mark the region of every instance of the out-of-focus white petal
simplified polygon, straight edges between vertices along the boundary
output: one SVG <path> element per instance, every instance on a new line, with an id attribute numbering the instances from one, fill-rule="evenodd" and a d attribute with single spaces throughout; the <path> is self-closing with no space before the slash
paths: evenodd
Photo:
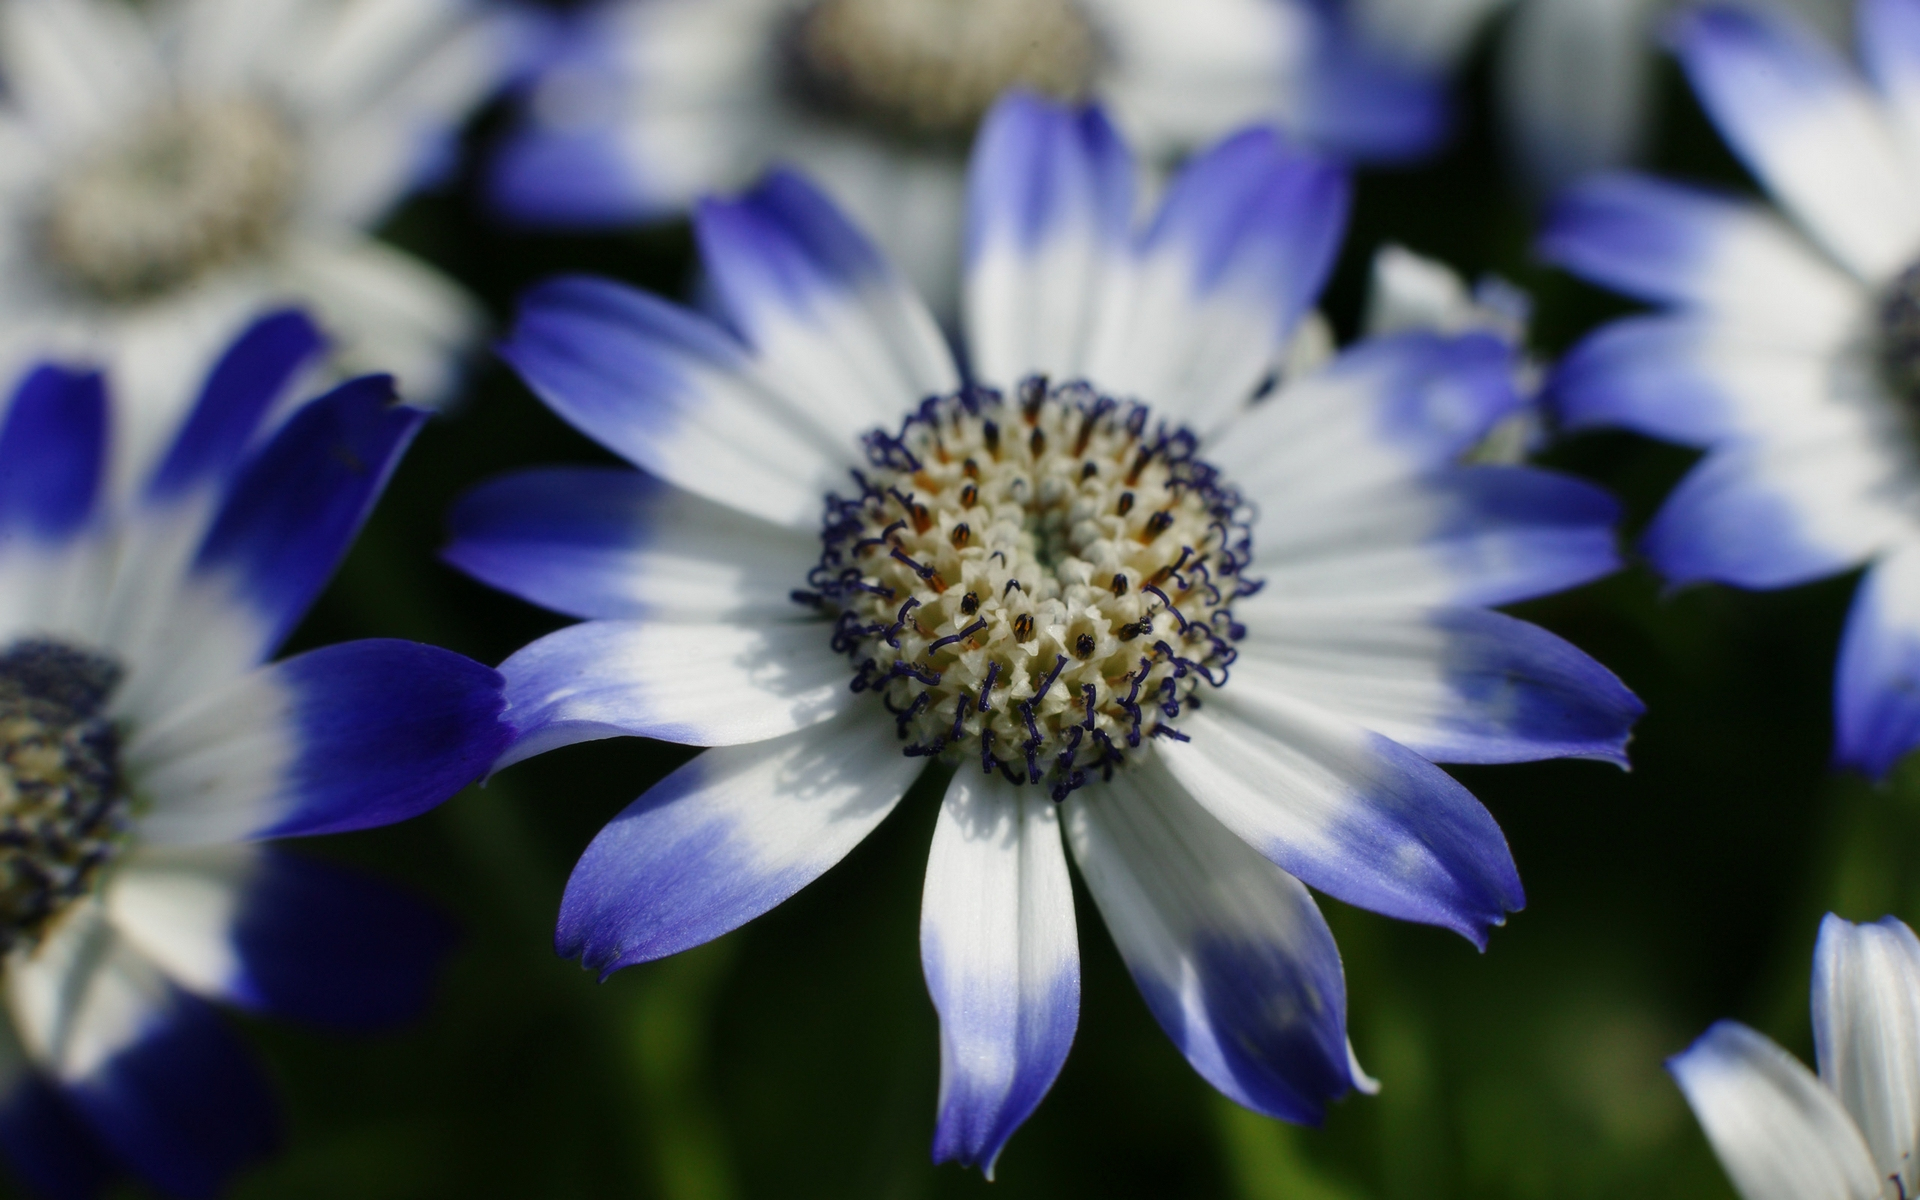
<path id="1" fill-rule="evenodd" d="M 1855 925 L 1831 914 L 1824 919 L 1815 953 L 1812 993 L 1812 1015 L 1821 1080 L 1836 1094 L 1866 1138 L 1881 1179 L 1898 1179 L 1900 1195 L 1914 1195 L 1920 1169 L 1913 1156 L 1920 1147 L 1920 942 L 1906 925 L 1891 916 L 1873 925 Z"/>

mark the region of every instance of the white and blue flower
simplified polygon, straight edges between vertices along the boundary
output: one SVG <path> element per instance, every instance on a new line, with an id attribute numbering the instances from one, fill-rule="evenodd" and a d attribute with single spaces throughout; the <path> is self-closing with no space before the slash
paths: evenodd
<path id="1" fill-rule="evenodd" d="M 1448 124 L 1437 73 L 1411 66 L 1358 35 L 1343 5 L 1310 0 L 951 0 L 604 0 L 567 26 L 525 105 L 523 127 L 494 164 L 494 193 L 501 211 L 519 220 L 550 225 L 604 225 L 679 214 L 701 194 L 743 188 L 776 162 L 792 163 L 822 182 L 945 315 L 958 297 L 965 154 L 973 129 L 996 95 L 1014 85 L 1066 97 L 1099 96 L 1134 143 L 1156 162 L 1170 161 L 1249 123 L 1276 122 L 1310 142 L 1363 159 L 1402 159 L 1434 148 Z"/>
<path id="2" fill-rule="evenodd" d="M 1920 739 L 1920 313 L 1920 1 L 1864 0 L 1859 9 L 1864 79 L 1805 28 L 1786 18 L 1715 5 L 1694 10 L 1674 30 L 1677 49 L 1708 113 L 1786 214 L 1750 200 L 1631 175 L 1601 177 L 1570 192 L 1543 236 L 1546 255 L 1579 274 L 1663 307 L 1601 329 L 1565 360 L 1553 388 L 1568 427 L 1619 426 L 1704 449 L 1707 456 L 1674 492 L 1645 535 L 1645 553 L 1674 582 L 1716 581 L 1759 590 L 1784 587 L 1867 566 L 1841 648 L 1836 685 L 1836 761 L 1882 777 Z"/>
<path id="3" fill-rule="evenodd" d="M 0 420 L 0 957 L 0 1150 L 33 1189 L 53 1197 L 89 1197 L 118 1170 L 130 1168 L 170 1195 L 205 1197 L 273 1145 L 277 1120 L 264 1078 L 208 1001 L 350 1027 L 393 1022 L 419 1009 L 450 936 L 444 919 L 357 875 L 263 847 L 264 839 L 370 828 L 422 813 L 479 776 L 507 743 L 502 677 L 460 655 L 415 643 L 367 639 L 268 661 L 332 573 L 426 414 L 397 404 L 389 377 L 363 377 L 296 408 L 288 390 L 323 349 L 315 325 L 295 311 L 262 318 L 220 358 L 157 467 L 126 502 L 105 487 L 118 410 L 102 374 L 43 365 L 23 381 Z"/>
<path id="4" fill-rule="evenodd" d="M 1078 1020 L 1079 970 L 1068 848 L 1157 1020 L 1198 1071 L 1226 1095 L 1263 1113 L 1306 1123 L 1364 1078 L 1349 1055 L 1341 960 L 1307 887 L 1383 913 L 1454 929 L 1477 944 L 1524 901 L 1515 867 L 1494 819 L 1434 761 L 1494 763 L 1574 755 L 1618 762 L 1640 705 L 1610 673 L 1555 636 L 1485 607 L 1557 590 L 1614 570 L 1613 501 L 1586 484 L 1528 468 L 1462 465 L 1462 455 L 1516 406 L 1512 347 L 1494 335 L 1416 333 L 1373 339 L 1259 398 L 1270 367 L 1318 296 L 1343 234 L 1349 187 L 1343 170 L 1268 130 L 1248 130 L 1204 152 L 1174 180 L 1150 225 L 1134 228 L 1134 159 L 1104 116 L 1016 94 L 987 117 L 972 160 L 964 374 L 922 302 L 834 206 L 798 176 L 779 172 L 740 199 L 703 201 L 695 223 L 721 317 L 714 320 L 607 281 L 566 277 L 531 292 L 502 352 L 554 411 L 641 469 L 561 468 L 516 473 L 476 489 L 454 510 L 449 560 L 491 584 L 584 620 L 522 649 L 503 665 L 517 741 L 503 763 L 583 740 L 628 734 L 712 747 L 647 792 L 600 833 L 576 868 L 562 905 L 557 948 L 604 973 L 701 944 L 772 908 L 832 866 L 885 818 L 924 769 L 951 770 L 928 865 L 922 915 L 922 963 L 943 1027 L 937 1157 L 988 1168 L 1056 1078 Z"/>
<path id="5" fill-rule="evenodd" d="M 369 235 L 404 196 L 448 167 L 461 120 L 496 87 L 514 59 L 514 23 L 476 0 L 0 0 L 0 379 L 12 379 L 47 352 L 105 365 L 117 382 L 117 448 L 135 462 L 158 451 L 193 398 L 199 371 L 262 310 L 294 303 L 311 309 L 327 330 L 347 373 L 392 370 L 420 403 L 448 398 L 482 319 L 476 304 L 439 272 Z"/>
<path id="6" fill-rule="evenodd" d="M 1910 1200 L 1920 1189 L 1920 1068 L 1920 942 L 1905 924 L 1890 916 L 1872 925 L 1856 925 L 1830 914 L 1824 919 L 1815 952 L 1811 1002 L 1818 1077 L 1763 1034 L 1735 1021 L 1720 1021 L 1667 1066 L 1686 1096 L 1729 1176 L 1745 1200 Z"/>

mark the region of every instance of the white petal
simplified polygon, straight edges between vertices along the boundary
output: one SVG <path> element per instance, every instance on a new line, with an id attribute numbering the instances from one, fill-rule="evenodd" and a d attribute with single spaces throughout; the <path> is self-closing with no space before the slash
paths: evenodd
<path id="1" fill-rule="evenodd" d="M 1839 1101 L 1807 1069 L 1767 1038 L 1738 1023 L 1722 1021 L 1667 1064 L 1744 1200 L 1881 1200 L 1883 1193 L 1867 1146 Z"/>
<path id="2" fill-rule="evenodd" d="M 1891 917 L 1872 925 L 1855 925 L 1830 914 L 1824 920 L 1815 954 L 1812 1011 L 1820 1079 L 1836 1094 L 1864 1134 L 1882 1179 L 1898 1177 L 1902 1195 L 1914 1195 L 1920 1167 L 1913 1159 L 1920 1142 L 1920 942 L 1906 925 Z"/>
<path id="3" fill-rule="evenodd" d="M 6 963 L 6 995 L 22 1041 L 31 1058 L 62 1080 L 75 1081 L 87 1078 L 146 1033 L 168 1004 L 169 989 L 163 973 L 115 931 L 98 902 L 89 900 L 72 907 L 37 946 L 15 950 Z"/>
<path id="4" fill-rule="evenodd" d="M 207 996 L 225 996 L 243 972 L 233 933 L 244 891 L 258 869 L 260 851 L 252 846 L 226 845 L 188 849 L 143 849 L 115 870 L 103 897 L 109 919 L 137 948 L 188 989 Z"/>
<path id="5" fill-rule="evenodd" d="M 33 122 L 62 147 L 76 149 L 68 139 L 110 134 L 116 122 L 131 117 L 141 105 L 163 94 L 162 75 L 150 34 L 133 6 L 111 0 L 13 0 L 0 10 L 0 73 L 4 74 L 10 99 L 21 106 Z"/>

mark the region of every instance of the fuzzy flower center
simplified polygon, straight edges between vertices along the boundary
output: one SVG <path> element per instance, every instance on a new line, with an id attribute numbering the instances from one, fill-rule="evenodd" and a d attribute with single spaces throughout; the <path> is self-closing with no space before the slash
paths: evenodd
<path id="1" fill-rule="evenodd" d="M 851 657 L 854 691 L 876 690 L 893 714 L 907 754 L 972 758 L 1016 784 L 1050 784 L 1056 800 L 1121 766 L 1148 737 L 1181 737 L 1173 724 L 1200 684 L 1223 685 L 1241 631 L 1229 605 L 1259 586 L 1243 576 L 1252 554 L 1245 504 L 1196 453 L 1192 433 L 1151 424 L 1147 408 L 1103 397 L 1082 383 L 1057 386 L 1033 377 L 1009 404 L 999 393 L 976 389 L 926 401 L 896 435 L 871 433 L 857 497 L 828 497 L 821 561 L 796 599 L 835 613 L 834 646 Z"/>
<path id="2" fill-rule="evenodd" d="M 43 226 L 45 254 L 75 290 L 105 301 L 139 300 L 186 285 L 209 271 L 256 256 L 271 247 L 287 223 L 298 187 L 299 153 L 292 130 L 278 112 L 255 100 L 238 100 L 170 106 L 74 163 L 52 186 Z"/>
<path id="3" fill-rule="evenodd" d="M 916 137 L 967 137 L 1000 92 L 1017 85 L 1068 100 L 1085 96 L 1098 60 L 1098 41 L 1074 0 L 817 0 L 798 18 L 792 45 L 799 86 L 806 97 L 892 133 Z"/>
<path id="4" fill-rule="evenodd" d="M 129 803 L 120 784 L 117 735 L 103 714 L 104 702 L 119 679 L 121 669 L 110 659 L 52 641 L 23 640 L 0 652 L 0 953 L 36 939 L 67 905 L 92 891 L 103 868 L 122 848 L 129 821 Z"/>

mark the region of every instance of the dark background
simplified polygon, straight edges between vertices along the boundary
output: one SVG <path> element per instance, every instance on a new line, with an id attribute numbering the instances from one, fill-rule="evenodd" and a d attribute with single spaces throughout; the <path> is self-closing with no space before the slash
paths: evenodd
<path id="1" fill-rule="evenodd" d="M 457 916 L 466 930 L 432 1011 L 411 1030 L 351 1039 L 272 1022 L 242 1021 L 285 1095 L 289 1151 L 240 1186 L 240 1197 L 631 1196 L 683 1200 L 956 1196 L 1401 1200 L 1414 1197 L 1731 1197 L 1662 1061 L 1722 1015 L 1749 1021 L 1810 1060 L 1806 996 L 1811 948 L 1820 915 L 1920 917 L 1920 771 L 1883 789 L 1829 771 L 1831 666 L 1854 576 L 1769 595 L 1706 587 L 1670 594 L 1639 564 L 1613 579 L 1516 610 L 1578 643 L 1620 674 L 1651 707 L 1632 746 L 1632 773 L 1588 762 L 1460 770 L 1509 836 L 1531 900 L 1481 955 L 1458 937 L 1324 902 L 1346 960 L 1353 1042 L 1384 1093 L 1342 1101 L 1320 1132 L 1289 1127 L 1236 1109 L 1195 1076 L 1149 1018 L 1083 893 L 1084 1003 L 1077 1044 L 1055 1089 L 1003 1155 L 997 1183 L 929 1161 L 937 1072 L 936 1026 L 918 966 L 917 907 L 937 796 L 917 793 L 838 868 L 773 913 L 705 948 L 599 982 L 551 953 L 552 922 L 570 865 L 600 825 L 689 753 L 632 739 L 576 747 L 529 762 L 403 827 L 306 843 L 303 851 L 362 864 L 405 882 Z M 468 581 L 435 559 L 448 502 L 468 485 L 514 465 L 607 458 L 542 408 L 499 364 L 482 357 L 463 406 L 427 428 L 297 645 L 373 635 L 419 638 L 495 662 L 560 621 Z M 1459 133 L 1442 158 L 1423 169 L 1363 175 L 1351 238 L 1326 304 L 1344 336 L 1352 336 L 1373 249 L 1393 239 L 1472 274 L 1497 271 L 1535 295 L 1537 349 L 1555 354 L 1623 305 L 1533 261 L 1532 221 L 1498 149 L 1483 52 L 1464 83 Z M 519 289 L 556 270 L 589 269 L 679 295 L 693 263 L 686 229 L 672 225 L 608 237 L 536 236 L 495 227 L 484 214 L 472 176 L 400 212 L 386 234 L 465 281 L 503 322 Z M 1620 434 L 1565 442 L 1549 460 L 1611 487 L 1627 501 L 1631 536 L 1691 461 L 1689 453 Z M 1751 187 L 1667 67 L 1656 166 L 1666 172 Z M 477 120 L 469 145 L 480 156 L 505 124 L 500 105 Z"/>

